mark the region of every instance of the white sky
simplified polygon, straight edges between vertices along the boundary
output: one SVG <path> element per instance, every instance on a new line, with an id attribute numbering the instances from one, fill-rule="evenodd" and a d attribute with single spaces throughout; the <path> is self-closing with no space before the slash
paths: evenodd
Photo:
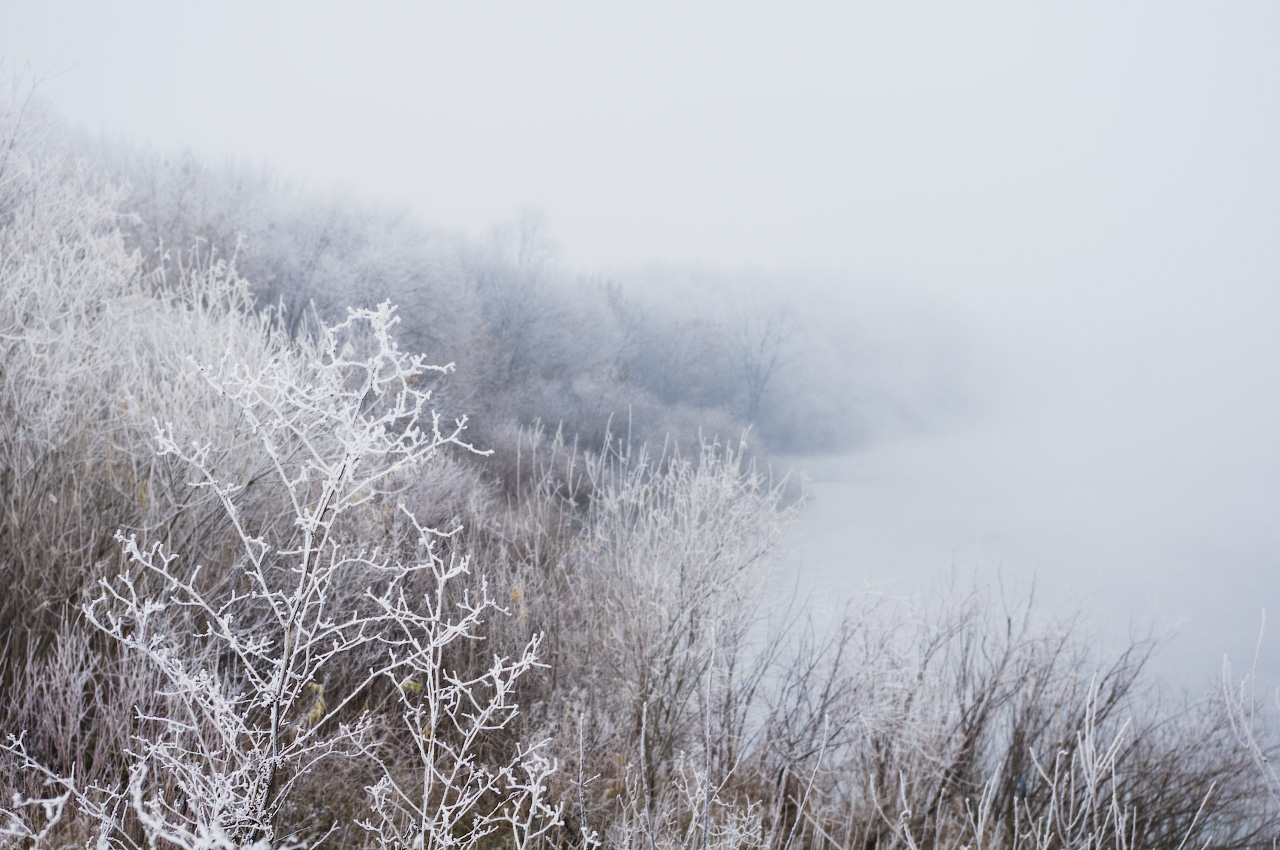
<path id="1" fill-rule="evenodd" d="M 569 262 L 579 265 L 701 261 L 716 265 L 806 266 L 993 288 L 995 292 L 1082 277 L 1238 272 L 1278 257 L 1271 243 L 1279 209 L 1280 8 L 1273 3 L 864 3 L 860 4 L 606 3 L 212 3 L 1 0 L 0 51 L 11 65 L 57 72 L 40 89 L 68 119 L 153 142 L 266 160 L 321 185 L 335 183 L 411 205 L 432 221 L 479 229 L 530 203 L 547 211 Z"/>

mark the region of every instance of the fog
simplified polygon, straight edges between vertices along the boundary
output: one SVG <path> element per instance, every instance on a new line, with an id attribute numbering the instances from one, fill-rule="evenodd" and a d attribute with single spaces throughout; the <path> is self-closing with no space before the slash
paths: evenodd
<path id="1" fill-rule="evenodd" d="M 980 563 L 1059 595 L 1089 595 L 1104 619 L 1186 623 L 1167 669 L 1186 683 L 1209 679 L 1223 653 L 1248 654 L 1264 605 L 1280 614 L 1280 333 L 1280 239 L 1279 8 L 1269 4 L 1130 3 L 810 4 L 644 4 L 623 11 L 599 4 L 371 4 L 357 14 L 338 4 L 106 4 L 0 2 L 0 52 L 7 70 L 41 78 L 37 91 L 69 124 L 170 149 L 190 147 L 207 157 L 266 162 L 315 187 L 344 187 L 358 197 L 409 209 L 431 225 L 479 232 L 528 205 L 546 213 L 565 267 L 626 279 L 653 262 L 772 281 L 788 299 L 840 298 L 850 306 L 849 333 L 963 339 L 963 371 L 896 372 L 940 394 L 961 385 L 960 414 L 879 438 L 850 457 L 794 460 L 814 481 L 802 523 L 835 534 L 801 548 L 809 570 L 850 592 L 866 581 L 899 593 L 950 563 Z"/>

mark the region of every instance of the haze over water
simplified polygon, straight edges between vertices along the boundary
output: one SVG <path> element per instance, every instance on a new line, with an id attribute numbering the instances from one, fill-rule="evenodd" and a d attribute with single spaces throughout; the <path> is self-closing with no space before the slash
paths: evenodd
<path id="1" fill-rule="evenodd" d="M 1007 409 L 1002 416 L 979 417 L 940 432 L 887 439 L 851 455 L 786 459 L 810 477 L 807 501 L 788 544 L 801 569 L 801 586 L 829 602 L 867 590 L 910 598 L 954 572 L 962 588 L 973 571 L 1002 582 L 1017 595 L 1035 587 L 1038 607 L 1046 613 L 1080 604 L 1086 612 L 1085 629 L 1113 645 L 1150 629 L 1172 637 L 1153 662 L 1154 669 L 1174 684 L 1197 690 L 1219 682 L 1224 654 L 1229 655 L 1237 678 L 1249 670 L 1257 645 L 1264 606 L 1270 615 L 1258 667 L 1260 681 L 1271 688 L 1280 683 L 1280 595 L 1280 473 L 1274 453 L 1257 452 L 1275 441 L 1247 431 L 1272 425 L 1257 407 L 1237 408 L 1236 415 L 1249 421 L 1190 419 L 1166 398 L 1163 407 L 1146 398 L 1125 406 L 1114 399 L 1093 416 L 1082 415 L 1083 393 L 1064 393 L 1056 403 Z"/>

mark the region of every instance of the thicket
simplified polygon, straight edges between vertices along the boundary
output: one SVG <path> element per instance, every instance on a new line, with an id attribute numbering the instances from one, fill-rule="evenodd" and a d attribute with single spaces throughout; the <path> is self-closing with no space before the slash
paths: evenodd
<path id="1" fill-rule="evenodd" d="M 226 247 L 202 232 L 139 250 L 145 220 L 122 212 L 122 193 L 45 137 L 21 106 L 6 106 L 0 138 L 0 728 L 0 842 L 19 847 L 506 847 L 1153 848 L 1265 846 L 1278 836 L 1272 742 L 1251 697 L 1163 700 L 1141 672 L 1153 645 L 1142 640 L 1108 656 L 1075 617 L 1050 618 L 980 582 L 955 584 L 931 600 L 855 602 L 831 629 L 772 601 L 775 549 L 793 508 L 737 441 L 641 440 L 502 424 L 511 452 L 487 459 L 480 429 L 434 408 L 462 409 L 519 383 L 463 391 L 519 361 L 523 334 L 550 330 L 486 322 L 486 337 L 456 338 L 440 303 L 439 339 L 409 335 L 410 350 L 475 345 L 471 363 L 497 360 L 470 378 L 405 350 L 398 311 L 386 303 L 334 315 L 264 308 Z"/>

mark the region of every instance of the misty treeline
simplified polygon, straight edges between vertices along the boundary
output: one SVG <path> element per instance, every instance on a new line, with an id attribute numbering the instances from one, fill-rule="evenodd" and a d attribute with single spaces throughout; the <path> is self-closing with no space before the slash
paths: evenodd
<path id="1" fill-rule="evenodd" d="M 724 848 L 1181 848 L 1271 846 L 1279 826 L 1273 736 L 1248 688 L 1196 698 L 1165 696 L 1143 673 L 1151 641 L 1106 651 L 1077 616 L 1052 616 L 982 580 L 962 580 L 914 600 L 856 599 L 830 626 L 780 599 L 778 543 L 795 506 L 726 429 L 754 416 L 760 429 L 793 427 L 765 412 L 789 391 L 703 357 L 698 346 L 726 345 L 678 316 L 652 320 L 608 286 L 565 293 L 528 226 L 474 256 L 437 248 L 404 222 L 325 206 L 263 225 L 269 192 L 217 183 L 239 205 L 159 171 L 133 170 L 128 191 L 44 132 L 39 119 L 8 103 L 0 130 L 0 844 L 19 847 Z M 749 313 L 758 340 L 789 333 L 784 312 Z M 237 255 L 231 245 L 242 214 L 251 233 L 281 246 Z M 609 433 L 606 398 L 629 400 L 633 431 Z M 704 440 L 662 440 L 663 428 L 686 434 L 707 416 Z M 638 386 L 650 401 L 645 428 L 635 429 Z M 520 422 L 575 422 L 571 431 Z M 375 290 L 404 301 L 366 303 Z"/>
<path id="2" fill-rule="evenodd" d="M 459 368 L 436 386 L 437 404 L 472 414 L 478 438 L 503 453 L 512 427 L 540 421 L 598 447 L 610 425 L 640 441 L 661 442 L 670 435 L 692 445 L 700 434 L 736 435 L 751 426 L 754 443 L 782 452 L 839 452 L 887 430 L 928 428 L 954 414 L 968 400 L 970 359 L 957 330 L 938 323 L 920 332 L 928 317 L 904 310 L 890 321 L 876 321 L 840 301 L 838 292 L 802 278 L 654 266 L 641 270 L 585 274 L 563 267 L 547 219 L 530 208 L 479 236 L 428 228 L 409 214 L 300 186 L 265 168 L 235 163 L 213 164 L 190 153 L 163 153 L 121 143 L 81 140 L 77 143 L 105 179 L 130 188 L 120 201 L 122 233 L 152 270 L 180 251 L 233 259 L 260 307 L 277 309 L 291 337 L 344 318 L 349 307 L 371 308 L 386 299 L 397 305 L 403 346 Z"/>

